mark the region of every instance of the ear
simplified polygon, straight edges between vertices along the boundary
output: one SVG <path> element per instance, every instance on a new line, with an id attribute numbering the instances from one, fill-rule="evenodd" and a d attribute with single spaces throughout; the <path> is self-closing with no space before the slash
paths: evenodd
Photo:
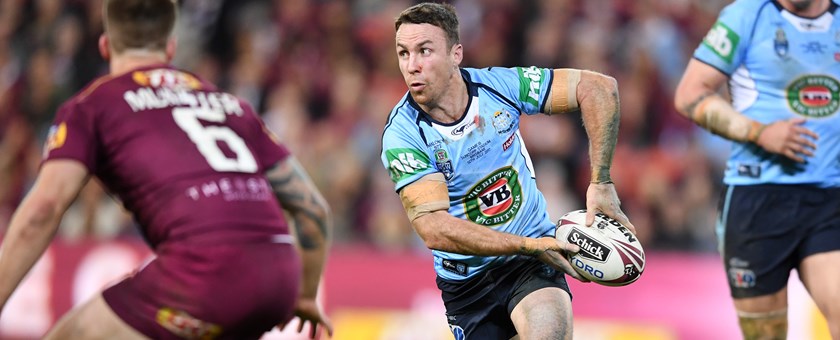
<path id="1" fill-rule="evenodd" d="M 455 44 L 452 48 L 452 55 L 453 61 L 455 64 L 455 66 L 459 66 L 463 59 L 463 48 L 462 44 Z"/>
<path id="2" fill-rule="evenodd" d="M 167 62 L 170 62 L 174 57 L 176 51 L 177 45 L 177 41 L 175 37 L 174 36 L 167 39 L 167 42 L 165 50 L 165 51 Z"/>
<path id="3" fill-rule="evenodd" d="M 110 45 L 109 40 L 106 34 L 102 33 L 100 36 L 98 43 L 99 52 L 102 57 L 105 61 L 109 61 L 111 56 L 110 51 Z"/>

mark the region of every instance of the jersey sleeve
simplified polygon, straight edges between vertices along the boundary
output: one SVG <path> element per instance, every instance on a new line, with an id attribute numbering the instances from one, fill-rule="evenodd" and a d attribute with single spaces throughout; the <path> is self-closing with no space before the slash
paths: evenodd
<path id="1" fill-rule="evenodd" d="M 280 141 L 278 137 L 271 131 L 268 128 L 263 121 L 255 112 L 251 106 L 246 101 L 240 101 L 244 111 L 244 118 L 249 120 L 253 128 L 250 134 L 249 143 L 262 172 L 266 171 L 277 163 L 287 158 L 291 153 Z"/>
<path id="2" fill-rule="evenodd" d="M 728 75 L 732 74 L 742 63 L 749 42 L 749 38 L 757 9 L 750 10 L 745 1 L 737 1 L 722 10 L 718 18 L 694 53 L 694 58 L 715 68 Z"/>
<path id="3" fill-rule="evenodd" d="M 94 114 L 83 106 L 74 101 L 70 101 L 61 106 L 56 114 L 53 124 L 50 128 L 44 147 L 44 162 L 57 159 L 69 159 L 79 161 L 92 173 L 96 173 L 99 148 L 96 132 Z"/>
<path id="4" fill-rule="evenodd" d="M 419 134 L 419 130 L 413 125 L 414 129 L 409 128 L 396 122 L 391 122 L 385 129 L 383 134 L 381 160 L 384 166 L 389 173 L 392 181 L 395 183 L 395 191 L 398 191 L 407 185 L 431 173 L 438 172 L 432 164 Z"/>
<path id="5" fill-rule="evenodd" d="M 496 67 L 472 70 L 473 81 L 490 87 L 512 102 L 522 112 L 530 115 L 543 112 L 547 101 L 547 97 L 553 78 L 553 69 L 532 67 L 514 67 L 510 68 Z"/>

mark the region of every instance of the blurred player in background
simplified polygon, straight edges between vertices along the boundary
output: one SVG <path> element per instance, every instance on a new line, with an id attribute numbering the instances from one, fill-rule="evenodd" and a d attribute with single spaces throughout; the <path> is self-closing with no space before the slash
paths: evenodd
<path id="1" fill-rule="evenodd" d="M 726 186 L 720 207 L 717 233 L 731 292 L 739 317 L 742 333 L 746 339 L 784 339 L 787 333 L 787 284 L 790 271 L 796 268 L 803 283 L 826 318 L 833 338 L 840 339 L 840 193 L 840 34 L 838 5 L 830 0 L 739 0 L 725 8 L 689 63 L 676 94 L 675 103 L 679 111 L 702 127 L 734 142 L 724 177 Z M 725 82 L 729 85 L 731 103 L 717 94 Z"/>
<path id="2" fill-rule="evenodd" d="M 319 323 L 331 333 L 331 325 L 315 301 L 328 243 L 328 206 L 296 160 L 274 139 L 248 104 L 168 64 L 176 48 L 170 35 L 176 19 L 176 4 L 171 0 L 113 0 L 104 2 L 105 32 L 99 43 L 100 53 L 110 64 L 110 74 L 93 82 L 59 109 L 45 151 L 45 159 L 35 184 L 14 215 L 0 250 L 0 309 L 46 248 L 56 231 L 63 213 L 93 174 L 133 212 L 145 238 L 158 256 L 143 268 L 65 315 L 45 337 L 49 339 L 223 338 L 232 339 L 256 339 L 276 325 L 283 325 L 295 315 L 310 323 L 313 338 Z M 281 209 L 289 211 L 301 250 L 302 260 Z"/>
<path id="3" fill-rule="evenodd" d="M 571 296 L 563 272 L 583 281 L 565 258 L 563 253 L 579 251 L 578 246 L 559 242 L 554 238 L 554 225 L 546 212 L 546 201 L 536 186 L 534 169 L 519 132 L 520 114 L 554 114 L 581 111 L 590 142 L 592 181 L 587 192 L 587 224 L 591 225 L 596 211 L 602 212 L 633 228 L 622 211 L 609 173 L 617 137 L 619 118 L 619 99 L 615 79 L 601 74 L 573 69 L 509 68 L 470 69 L 458 67 L 464 54 L 459 39 L 457 14 L 451 5 L 423 3 L 404 10 L 396 20 L 396 52 L 408 92 L 391 113 L 384 130 L 382 160 L 389 172 L 415 230 L 433 252 L 438 284 L 447 310 L 448 323 L 456 339 L 508 339 L 518 334 L 524 339 L 549 339 L 572 338 Z"/>

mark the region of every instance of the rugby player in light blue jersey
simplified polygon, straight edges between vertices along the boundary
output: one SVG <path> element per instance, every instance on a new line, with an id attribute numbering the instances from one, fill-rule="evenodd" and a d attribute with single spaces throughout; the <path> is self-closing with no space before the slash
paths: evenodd
<path id="1" fill-rule="evenodd" d="M 738 314 L 743 335 L 747 339 L 781 339 L 787 336 L 787 284 L 790 271 L 796 268 L 803 283 L 826 318 L 833 338 L 840 339 L 840 193 L 840 25 L 837 3 L 827 0 L 739 0 L 724 9 L 690 61 L 676 94 L 675 103 L 679 111 L 702 127 L 733 142 L 724 177 L 726 186 L 720 206 L 717 233 L 731 292 Z M 717 94 L 724 83 L 728 84 L 731 103 Z"/>
<path id="2" fill-rule="evenodd" d="M 603 212 L 635 230 L 622 211 L 609 173 L 618 132 L 619 102 L 616 83 L 613 78 L 589 71 L 528 67 L 475 69 L 459 67 L 463 51 L 458 35 L 458 20 L 453 6 L 425 3 L 405 9 L 396 20 L 396 50 L 401 71 L 409 90 L 390 114 L 383 136 L 382 162 L 389 172 L 415 230 L 433 252 L 438 284 L 447 310 L 447 320 L 456 339 L 508 339 L 517 335 L 527 339 L 572 338 L 571 296 L 563 273 L 585 282 L 564 257 L 564 252 L 578 252 L 578 246 L 554 240 L 554 224 L 546 213 L 546 201 L 536 186 L 534 169 L 519 131 L 520 117 L 537 113 L 558 114 L 580 110 L 590 139 L 592 182 L 587 191 L 587 224 L 591 225 L 595 212 Z"/>

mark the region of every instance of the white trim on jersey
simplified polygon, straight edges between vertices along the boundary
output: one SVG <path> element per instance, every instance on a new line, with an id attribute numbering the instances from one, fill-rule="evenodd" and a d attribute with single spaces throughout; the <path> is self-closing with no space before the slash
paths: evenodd
<path id="1" fill-rule="evenodd" d="M 729 82 L 732 99 L 732 104 L 735 109 L 740 112 L 743 112 L 754 104 L 758 98 L 759 94 L 757 89 L 755 80 L 751 76 L 749 70 L 745 67 L 742 64 L 732 75 Z"/>
<path id="2" fill-rule="evenodd" d="M 479 123 L 477 120 L 479 113 L 479 96 L 473 96 L 471 100 L 470 105 L 466 114 L 463 118 L 460 123 L 451 126 L 441 125 L 435 122 L 432 122 L 432 127 L 442 135 L 452 140 L 457 141 L 463 138 L 478 127 Z"/>

